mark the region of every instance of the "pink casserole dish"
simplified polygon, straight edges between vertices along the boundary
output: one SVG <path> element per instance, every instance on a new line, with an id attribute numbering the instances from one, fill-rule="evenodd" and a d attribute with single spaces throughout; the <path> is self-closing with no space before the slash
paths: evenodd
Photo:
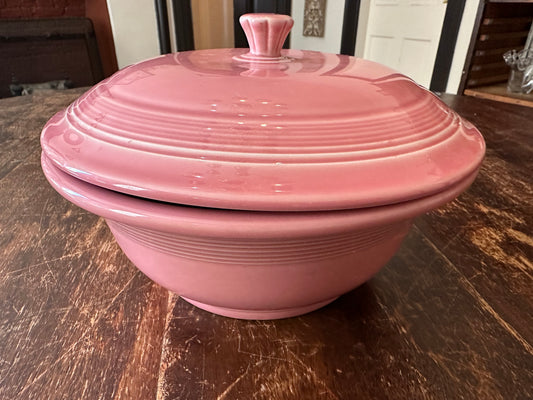
<path id="1" fill-rule="evenodd" d="M 119 245 L 134 264 L 150 278 L 202 309 L 226 316 L 249 319 L 271 319 L 295 316 L 317 309 L 371 278 L 395 254 L 415 217 L 454 199 L 474 181 L 486 148 L 480 133 L 432 94 L 404 76 L 382 65 L 353 57 L 308 51 L 280 50 L 293 23 L 290 17 L 271 14 L 249 14 L 240 18 L 252 48 L 204 50 L 165 55 L 125 68 L 95 86 L 45 125 L 41 136 L 43 172 L 59 194 L 81 207 L 105 218 Z"/>

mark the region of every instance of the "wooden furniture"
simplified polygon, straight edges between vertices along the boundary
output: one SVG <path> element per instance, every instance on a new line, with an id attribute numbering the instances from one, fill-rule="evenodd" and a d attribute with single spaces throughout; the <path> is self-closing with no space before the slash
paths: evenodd
<path id="1" fill-rule="evenodd" d="M 320 310 L 298 318 L 260 322 L 229 319 L 201 311 L 173 296 L 137 271 L 117 247 L 103 220 L 64 201 L 47 183 L 41 171 L 39 137 L 42 126 L 57 111 L 81 95 L 79 89 L 0 100 L 0 204 L 0 399 L 422 399 L 524 399 L 533 397 L 533 290 L 531 268 L 533 260 L 533 140 L 531 132 L 532 109 L 474 98 L 444 95 L 444 101 L 480 128 L 488 143 L 487 155 L 477 181 L 458 200 L 419 219 L 397 255 L 373 280 Z"/>
<path id="2" fill-rule="evenodd" d="M 104 78 L 101 61 L 91 19 L 78 17 L 66 18 L 32 19 L 0 19 L 0 76 L 0 97 L 11 97 L 9 85 L 13 83 L 22 84 L 35 84 L 58 80 L 69 80 L 72 88 L 93 85 Z"/>
<path id="3" fill-rule="evenodd" d="M 507 84 L 510 68 L 506 64 L 502 55 L 509 50 L 520 50 L 524 48 L 533 19 L 533 1 L 529 0 L 516 1 L 502 0 L 481 0 L 477 15 L 460 86 L 458 92 L 466 95 L 533 107 L 533 94 L 511 93 L 507 91 Z"/>

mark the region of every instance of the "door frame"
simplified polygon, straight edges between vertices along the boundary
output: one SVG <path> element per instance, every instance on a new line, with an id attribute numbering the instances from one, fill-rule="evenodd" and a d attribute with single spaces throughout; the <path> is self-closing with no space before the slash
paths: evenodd
<path id="1" fill-rule="evenodd" d="M 440 37 L 429 89 L 436 92 L 445 92 L 446 90 L 458 36 L 459 31 L 465 6 L 466 0 L 449 0 L 447 4 L 446 10 Z"/>

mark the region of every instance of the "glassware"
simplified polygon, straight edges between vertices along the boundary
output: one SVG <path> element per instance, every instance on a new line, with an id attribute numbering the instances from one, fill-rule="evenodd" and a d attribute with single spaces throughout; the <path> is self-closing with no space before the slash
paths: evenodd
<path id="1" fill-rule="evenodd" d="M 503 54 L 504 61 L 511 68 L 507 85 L 507 90 L 512 93 L 530 93 L 533 89 L 533 71 L 530 66 L 533 66 L 533 50 L 525 47 L 524 49 L 517 51 L 513 49 Z M 526 69 L 529 73 L 525 73 Z"/>

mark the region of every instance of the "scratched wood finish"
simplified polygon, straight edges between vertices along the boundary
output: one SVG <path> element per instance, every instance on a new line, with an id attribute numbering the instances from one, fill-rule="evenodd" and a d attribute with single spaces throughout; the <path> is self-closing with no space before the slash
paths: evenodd
<path id="1" fill-rule="evenodd" d="M 40 171 L 38 139 L 41 127 L 51 115 L 82 93 L 78 90 L 0 101 L 0 291 L 0 399 L 316 399 L 524 399 L 533 397 L 533 299 L 531 270 L 533 221 L 531 109 L 470 98 L 444 96 L 445 101 L 477 125 L 487 138 L 488 154 L 478 180 L 459 200 L 418 219 L 398 254 L 375 278 L 325 308 L 301 317 L 276 321 L 242 321 L 216 316 L 200 310 L 161 289 L 138 272 L 119 250 L 102 220 L 66 202 L 50 188 Z"/>
<path id="2" fill-rule="evenodd" d="M 0 228 L 0 399 L 147 399 L 155 397 L 163 328 L 168 295 L 165 291 L 153 284 L 133 267 L 118 249 L 104 221 L 70 204 L 57 195 L 46 181 L 40 169 L 39 132 L 48 118 L 80 95 L 79 91 L 4 100 L 0 103 L 1 138 L 0 167 Z"/>
<path id="3" fill-rule="evenodd" d="M 484 307 L 477 295 L 466 289 L 464 278 L 415 227 L 397 257 L 373 280 L 319 311 L 297 318 L 279 321 L 255 322 L 226 319 L 196 310 L 180 300 L 175 303 L 166 332 L 160 383 L 160 399 L 298 399 L 302 398 L 333 399 L 530 399 L 533 361 L 527 349 Z"/>
<path id="4" fill-rule="evenodd" d="M 526 346 L 531 351 L 533 332 L 533 314 L 530 308 L 533 302 L 533 111 L 523 107 L 515 107 L 491 101 L 471 102 L 466 98 L 449 96 L 450 105 L 463 111 L 468 117 L 482 131 L 489 141 L 487 152 L 479 177 L 471 189 L 457 200 L 419 219 L 417 224 L 437 247 L 444 249 L 444 254 L 464 276 L 469 281 L 469 289 L 475 292 L 495 314 L 495 318 L 502 318 L 502 322 L 509 323 L 509 329 L 518 340 L 530 343 Z M 445 251 L 450 246 L 452 251 Z"/>

